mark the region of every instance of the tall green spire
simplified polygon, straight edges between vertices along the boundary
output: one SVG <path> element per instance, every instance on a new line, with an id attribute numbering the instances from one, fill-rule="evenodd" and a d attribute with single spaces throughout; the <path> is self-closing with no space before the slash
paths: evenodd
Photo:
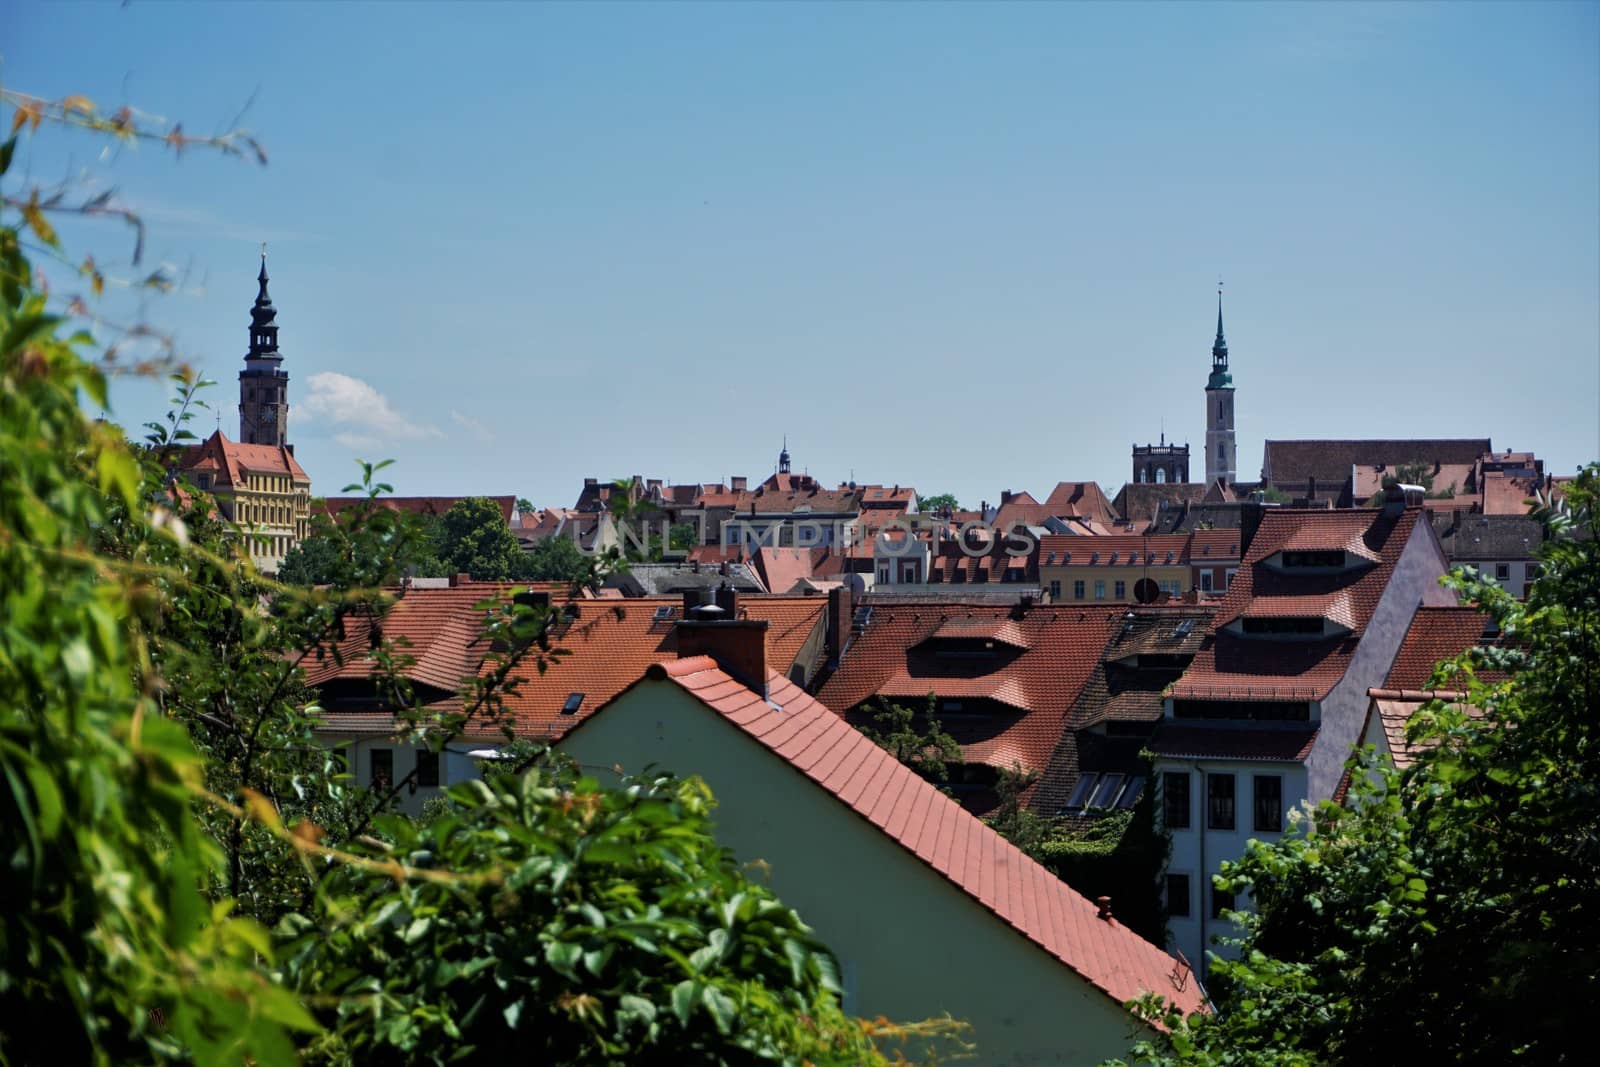
<path id="1" fill-rule="evenodd" d="M 1212 348 L 1213 364 L 1207 387 L 1211 389 L 1224 388 L 1232 389 L 1231 375 L 1228 368 L 1228 349 L 1223 327 L 1222 296 L 1221 284 L 1219 281 L 1216 335 Z"/>

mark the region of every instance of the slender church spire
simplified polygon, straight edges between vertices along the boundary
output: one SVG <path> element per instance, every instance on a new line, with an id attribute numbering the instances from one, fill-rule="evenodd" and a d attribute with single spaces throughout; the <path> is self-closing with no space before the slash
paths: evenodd
<path id="1" fill-rule="evenodd" d="M 1219 360 L 1223 366 L 1226 366 L 1228 351 L 1227 344 L 1224 333 L 1222 303 L 1222 283 L 1219 281 L 1218 296 L 1218 306 L 1216 336 L 1214 342 L 1212 351 L 1214 360 Z"/>
<path id="2" fill-rule="evenodd" d="M 1237 460 L 1233 403 L 1234 389 L 1229 364 L 1228 348 L 1224 332 L 1222 308 L 1222 283 L 1219 279 L 1216 335 L 1212 350 L 1213 364 L 1206 388 L 1206 478 L 1208 486 L 1221 479 L 1231 485 L 1237 478 Z"/>

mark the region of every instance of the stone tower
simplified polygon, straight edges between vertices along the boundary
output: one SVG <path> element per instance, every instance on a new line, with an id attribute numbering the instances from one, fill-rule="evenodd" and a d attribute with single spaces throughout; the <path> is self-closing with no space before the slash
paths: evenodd
<path id="1" fill-rule="evenodd" d="M 1208 486 L 1221 477 L 1230 487 L 1235 483 L 1237 470 L 1234 405 L 1234 389 L 1228 363 L 1228 349 L 1224 334 L 1222 311 L 1222 293 L 1219 287 L 1217 326 L 1212 352 L 1213 363 L 1206 389 L 1206 450 L 1205 459 L 1206 479 Z"/>
<path id="2" fill-rule="evenodd" d="M 268 294 L 268 278 L 263 249 L 261 267 L 258 277 L 259 292 L 251 311 L 250 344 L 245 360 L 245 368 L 240 373 L 240 443 L 282 446 L 287 445 L 287 422 L 289 407 L 287 400 L 288 375 L 282 368 L 282 357 L 278 350 L 277 339 L 276 311 Z"/>
<path id="3" fill-rule="evenodd" d="M 1166 443 L 1163 431 L 1160 445 L 1132 445 L 1132 481 L 1139 483 L 1186 483 L 1188 479 L 1190 452 L 1188 444 Z"/>

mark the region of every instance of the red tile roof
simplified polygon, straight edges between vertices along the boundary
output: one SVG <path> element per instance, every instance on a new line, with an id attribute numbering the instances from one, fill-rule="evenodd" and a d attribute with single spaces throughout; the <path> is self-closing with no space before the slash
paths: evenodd
<path id="1" fill-rule="evenodd" d="M 1499 642 L 1498 635 L 1485 636 L 1485 626 L 1490 619 L 1473 607 L 1424 607 L 1417 610 L 1384 683 L 1386 689 L 1420 690 L 1428 687 L 1434 667 L 1441 661 L 1452 658 L 1472 647 Z M 1482 671 L 1476 674 L 1484 682 L 1497 682 L 1505 677 L 1497 672 Z M 1444 688 L 1451 688 L 1447 679 Z"/>
<path id="2" fill-rule="evenodd" d="M 1065 518 L 1085 518 L 1108 525 L 1114 525 L 1118 519 L 1117 513 L 1099 485 L 1093 482 L 1072 482 L 1064 481 L 1059 483 L 1046 499 L 1044 506 L 1050 515 Z"/>
<path id="3" fill-rule="evenodd" d="M 1240 557 L 1241 531 L 1234 529 L 1218 529 L 1216 530 L 1195 530 L 1190 536 L 1189 558 L 1192 564 L 1202 565 L 1209 562 L 1237 561 Z"/>
<path id="4" fill-rule="evenodd" d="M 217 487 L 243 487 L 246 473 L 289 475 L 293 481 L 309 484 L 310 478 L 298 463 L 288 447 L 241 443 L 228 440 L 219 429 L 200 444 L 186 447 L 179 462 L 180 470 L 201 470 L 217 472 Z"/>
<path id="5" fill-rule="evenodd" d="M 987 699 L 1017 710 L 1013 714 L 1002 712 L 947 721 L 945 725 L 961 746 L 964 760 L 1009 770 L 1015 762 L 1028 770 L 1041 771 L 1063 732 L 1069 710 L 1094 667 L 1122 613 L 1092 612 L 1046 606 L 1033 608 L 1015 620 L 1012 606 L 911 600 L 876 607 L 866 628 L 858 633 L 840 665 L 819 689 L 818 700 L 859 724 L 871 723 L 871 712 L 856 710 L 877 695 L 910 702 L 932 693 L 946 699 Z M 999 647 L 992 660 L 940 656 L 939 647 L 950 637 L 967 639 L 977 632 L 992 633 Z"/>
<path id="6" fill-rule="evenodd" d="M 791 548 L 763 546 L 754 553 L 751 561 L 768 592 L 778 594 L 792 592 L 802 579 L 814 576 L 816 566 L 827 553 L 823 548 Z"/>
<path id="7" fill-rule="evenodd" d="M 1368 509 L 1331 510 L 1268 508 L 1250 548 L 1220 605 L 1216 628 L 1172 693 L 1178 699 L 1321 700 L 1343 677 L 1359 640 L 1422 513 L 1414 508 L 1392 516 Z M 1285 598 L 1286 609 L 1300 616 L 1310 613 L 1338 618 L 1351 632 L 1346 637 L 1312 641 L 1288 641 L 1243 637 L 1223 629 L 1227 622 L 1246 614 L 1277 611 L 1273 601 Z M 1334 575 L 1296 575 L 1271 570 L 1261 563 L 1290 543 L 1321 543 L 1344 546 L 1354 541 L 1379 559 L 1376 565 Z"/>
<path id="8" fill-rule="evenodd" d="M 1185 759 L 1300 762 L 1308 757 L 1317 732 L 1314 727 L 1280 730 L 1258 729 L 1230 729 L 1211 724 L 1200 726 L 1175 725 L 1169 722 L 1160 728 L 1149 746 L 1151 752 L 1158 756 Z"/>
<path id="9" fill-rule="evenodd" d="M 651 666 L 646 679 L 674 683 L 824 789 L 956 887 L 1120 1004 L 1147 992 L 1155 992 L 1189 1012 L 1206 1010 L 1198 986 L 1167 953 L 1112 919 L 1099 919 L 1096 906 L 795 686 L 773 674 L 768 701 L 723 673 L 709 657 L 698 657 Z"/>
<path id="10" fill-rule="evenodd" d="M 1151 566 L 1185 566 L 1189 564 L 1190 534 L 1169 534 L 1148 536 L 1119 534 L 1106 536 L 1048 535 L 1040 538 L 1039 557 L 1041 566 L 1099 567 L 1118 566 L 1138 567 Z"/>
<path id="11" fill-rule="evenodd" d="M 517 688 L 504 696 L 504 706 L 519 736 L 556 739 L 636 679 L 652 664 L 677 657 L 674 629 L 681 613 L 682 597 L 566 600 L 563 583 L 531 583 L 552 593 L 550 600 L 569 616 L 557 629 L 553 644 L 566 653 L 547 662 L 542 674 L 530 657 L 513 674 Z M 484 619 L 472 606 L 487 599 L 506 599 L 530 583 L 473 582 L 447 589 L 411 589 L 397 600 L 382 623 L 385 637 L 405 639 L 416 664 L 402 673 L 413 681 L 454 692 L 462 679 L 482 672 L 488 644 L 478 638 Z M 822 596 L 749 596 L 738 599 L 740 615 L 768 622 L 766 662 L 786 675 L 823 622 L 829 600 Z M 347 620 L 343 666 L 335 664 L 331 657 L 306 665 L 309 684 L 367 679 L 373 670 L 366 620 Z M 576 715 L 561 713 L 569 695 L 577 691 L 586 695 Z M 350 712 L 370 720 L 393 721 L 387 712 Z M 657 620 L 654 616 L 659 608 L 672 608 L 671 618 Z M 495 731 L 487 725 L 472 736 Z"/>

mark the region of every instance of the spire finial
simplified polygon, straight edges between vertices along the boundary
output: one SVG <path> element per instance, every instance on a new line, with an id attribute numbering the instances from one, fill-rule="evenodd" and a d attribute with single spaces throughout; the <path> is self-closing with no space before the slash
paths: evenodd
<path id="1" fill-rule="evenodd" d="M 1225 365 L 1228 351 L 1224 332 L 1222 307 L 1223 283 L 1219 277 L 1218 288 L 1218 310 L 1216 335 L 1213 347 L 1213 353 L 1214 361 Z"/>

